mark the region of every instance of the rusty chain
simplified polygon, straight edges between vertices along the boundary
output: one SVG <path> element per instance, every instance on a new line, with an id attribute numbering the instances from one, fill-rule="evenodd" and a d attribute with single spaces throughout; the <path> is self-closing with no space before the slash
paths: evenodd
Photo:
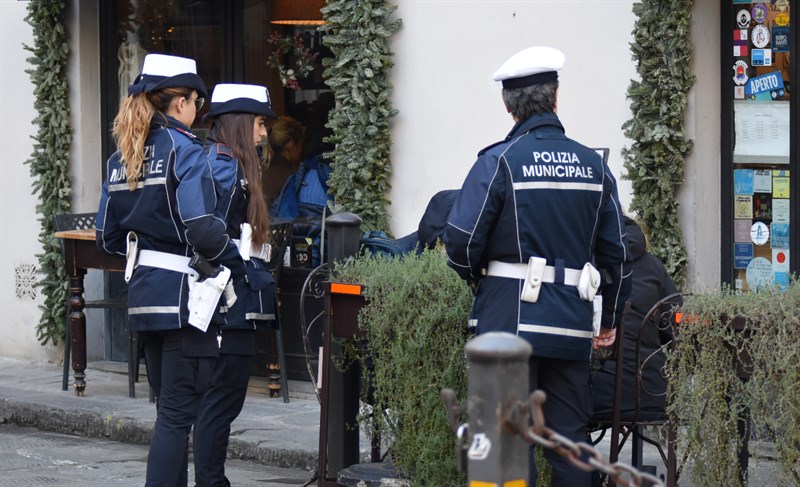
<path id="1" fill-rule="evenodd" d="M 546 394 L 538 389 L 531 394 L 527 403 L 516 401 L 511 398 L 500 409 L 501 422 L 503 427 L 511 433 L 520 435 L 526 443 L 540 445 L 544 448 L 550 449 L 569 460 L 574 466 L 586 472 L 599 471 L 607 475 L 609 480 L 622 487 L 664 487 L 663 481 L 654 475 L 642 472 L 623 462 L 609 463 L 599 450 L 586 443 L 574 442 L 546 426 L 542 405 L 546 400 Z M 448 410 L 448 419 L 453 430 L 463 435 L 462 427 L 458 423 L 458 417 L 466 411 L 466 406 L 457 404 L 454 391 L 444 389 L 441 397 Z M 528 425 L 531 414 L 533 418 L 533 425 Z M 588 456 L 586 461 L 580 459 L 584 454 Z M 462 464 L 463 460 L 457 459 L 457 463 Z M 457 456 L 461 456 L 461 452 L 456 452 Z M 457 445 L 462 442 L 457 440 Z"/>
<path id="2" fill-rule="evenodd" d="M 566 458 L 576 467 L 586 472 L 591 472 L 597 470 L 607 475 L 616 485 L 624 487 L 641 487 L 645 486 L 664 487 L 662 480 L 653 475 L 642 472 L 623 462 L 609 463 L 600 451 L 586 443 L 575 442 L 563 436 L 546 426 L 542 405 L 546 400 L 546 393 L 540 390 L 536 390 L 530 396 L 528 404 L 521 404 L 520 407 L 531 412 L 533 419 L 533 425 L 529 426 L 512 420 L 514 416 L 528 416 L 516 414 L 510 410 L 516 408 L 503 408 L 507 411 L 503 416 L 505 426 L 511 431 L 521 435 L 527 443 L 540 445 L 545 448 L 551 449 L 560 455 Z M 588 455 L 587 461 L 580 459 L 584 454 Z"/>

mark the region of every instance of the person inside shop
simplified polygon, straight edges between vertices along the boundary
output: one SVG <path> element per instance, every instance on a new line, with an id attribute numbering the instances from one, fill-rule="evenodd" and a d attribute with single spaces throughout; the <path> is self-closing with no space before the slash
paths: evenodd
<path id="1" fill-rule="evenodd" d="M 628 301 L 631 305 L 629 312 L 624 317 L 624 335 L 622 399 L 622 417 L 630 416 L 637 408 L 635 392 L 636 365 L 637 361 L 636 348 L 639 341 L 639 362 L 643 365 L 638 418 L 643 420 L 664 418 L 666 402 L 666 380 L 662 372 L 667 357 L 659 350 L 672 339 L 671 315 L 674 308 L 682 303 L 676 287 L 661 261 L 648 252 L 649 245 L 646 235 L 636 220 L 626 216 L 625 221 L 629 249 L 633 258 L 632 281 L 631 293 Z M 593 374 L 594 418 L 610 418 L 612 411 L 616 360 L 604 360 Z M 652 322 L 643 323 L 644 318 L 652 307 L 661 300 L 670 296 L 675 298 L 664 303 L 659 311 L 655 312 Z"/>
<path id="2" fill-rule="evenodd" d="M 265 200 L 268 208 L 272 205 L 286 182 L 298 169 L 302 160 L 305 132 L 305 127 L 292 117 L 281 116 L 275 124 L 270 127 L 266 141 L 262 146 L 263 150 L 266 168 L 262 177 L 262 184 Z"/>
<path id="3" fill-rule="evenodd" d="M 217 338 L 219 354 L 212 371 L 209 386 L 202 399 L 193 437 L 196 486 L 220 487 L 231 485 L 225 474 L 225 463 L 231 424 L 241 412 L 245 400 L 253 357 L 256 351 L 255 338 L 256 329 L 272 326 L 276 316 L 275 284 L 268 266 L 271 251 L 269 215 L 261 186 L 261 166 L 256 148 L 267 135 L 267 126 L 276 120 L 277 116 L 271 107 L 268 90 L 265 86 L 244 84 L 217 84 L 214 89 L 206 119 L 211 121 L 206 147 L 208 164 L 214 176 L 217 198 L 214 215 L 227 224 L 227 233 L 234 241 L 245 264 L 246 279 L 237 279 L 233 285 L 237 299 L 227 310 L 224 324 L 220 324 Z"/>
<path id="4" fill-rule="evenodd" d="M 311 117 L 307 125 L 302 146 L 303 160 L 297 169 L 285 182 L 270 208 L 270 214 L 274 221 L 292 221 L 292 234 L 297 240 L 312 239 L 310 249 L 306 249 L 308 266 L 315 267 L 322 263 L 321 238 L 322 221 L 328 210 L 328 205 L 333 202 L 333 196 L 329 191 L 328 182 L 332 169 L 326 155 L 335 148 L 325 139 L 333 133 L 326 125 L 330 110 L 334 107 L 333 97 L 330 92 L 325 92 L 312 104 Z"/>
<path id="5" fill-rule="evenodd" d="M 566 61 L 563 53 L 555 48 L 534 46 L 513 55 L 493 75 L 502 85 L 503 102 L 516 123 L 506 138 L 480 151 L 464 182 L 448 218 L 444 239 L 450 266 L 475 289 L 475 301 L 469 318 L 478 335 L 490 332 L 508 332 L 530 342 L 533 352 L 529 364 L 530 390 L 542 389 L 548 396 L 542 407 L 548 426 L 573 442 L 584 442 L 586 425 L 591 416 L 590 357 L 592 348 L 612 344 L 630 288 L 629 259 L 615 179 L 597 152 L 567 137 L 557 114 L 558 72 Z M 553 486 L 589 487 L 591 476 L 551 449 L 543 453 L 553 468 Z M 537 472 L 531 448 L 530 463 L 530 485 L 536 486 Z M 602 313 L 595 313 L 595 298 L 602 296 Z M 606 271 L 607 283 L 600 289 L 600 268 Z"/>
<path id="6" fill-rule="evenodd" d="M 197 417 L 201 401 L 209 386 L 215 362 L 219 354 L 218 329 L 224 318 L 220 311 L 235 302 L 231 280 L 244 279 L 245 265 L 222 220 L 214 216 L 216 198 L 213 175 L 207 161 L 202 142 L 189 131 L 208 93 L 192 59 L 164 54 L 148 54 L 144 59 L 142 72 L 128 89 L 128 95 L 121 104 L 113 125 L 113 134 L 118 150 L 107 161 L 97 217 L 97 245 L 103 251 L 127 256 L 128 310 L 131 329 L 138 333 L 145 352 L 148 381 L 156 396 L 157 417 L 147 460 L 146 486 L 187 486 L 188 441 L 191 428 Z"/>
<path id="7" fill-rule="evenodd" d="M 333 106 L 333 97 L 331 93 L 327 92 L 322 94 L 313 106 L 313 116 L 307 124 L 306 135 L 303 145 L 303 160 L 299 167 L 283 185 L 271 208 L 271 215 L 275 218 L 293 220 L 299 218 L 312 218 L 321 216 L 325 207 L 333 200 L 329 192 L 328 180 L 331 173 L 330 162 L 324 154 L 333 150 L 333 146 L 325 140 L 332 132 L 326 125 L 329 113 Z"/>

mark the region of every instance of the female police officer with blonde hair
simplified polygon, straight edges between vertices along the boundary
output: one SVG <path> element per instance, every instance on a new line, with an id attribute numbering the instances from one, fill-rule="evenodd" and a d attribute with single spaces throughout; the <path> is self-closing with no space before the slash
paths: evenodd
<path id="1" fill-rule="evenodd" d="M 145 57 L 142 73 L 130 87 L 114 121 L 113 133 L 118 149 L 108 160 L 97 218 L 97 246 L 111 253 L 127 254 L 126 279 L 129 283 L 129 320 L 131 329 L 138 332 L 145 351 L 149 382 L 157 397 L 157 417 L 148 457 L 146 486 L 187 486 L 188 437 L 192 424 L 196 421 L 202 398 L 208 387 L 219 350 L 217 327 L 225 321 L 219 310 L 234 303 L 234 294 L 219 297 L 230 276 L 243 280 L 244 265 L 237 248 L 227 234 L 227 224 L 214 216 L 216 186 L 201 143 L 189 130 L 207 94 L 204 83 L 197 74 L 195 60 L 174 56 L 150 53 Z"/>
<path id="2" fill-rule="evenodd" d="M 237 301 L 227 310 L 226 323 L 220 326 L 219 352 L 209 388 L 202 401 L 194 435 L 194 455 L 196 486 L 201 487 L 229 486 L 224 467 L 231 424 L 241 411 L 246 395 L 252 358 L 255 354 L 255 328 L 272 324 L 275 318 L 274 282 L 267 265 L 270 256 L 268 212 L 261 185 L 261 166 L 256 147 L 267 134 L 267 126 L 278 118 L 271 108 L 268 90 L 264 86 L 240 84 L 217 84 L 214 90 L 208 115 L 211 125 L 207 147 L 207 162 L 214 175 L 217 199 L 215 217 L 226 222 L 228 235 L 234 238 L 246 267 L 246 278 L 235 282 Z"/>

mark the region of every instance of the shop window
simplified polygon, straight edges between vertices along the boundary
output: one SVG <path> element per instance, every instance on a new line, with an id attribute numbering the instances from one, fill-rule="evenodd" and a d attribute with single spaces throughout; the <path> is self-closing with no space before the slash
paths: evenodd
<path id="1" fill-rule="evenodd" d="M 789 283 L 791 272 L 798 272 L 797 257 L 798 179 L 797 116 L 800 106 L 793 81 L 797 78 L 797 67 L 791 63 L 797 51 L 797 28 L 793 25 L 792 12 L 797 0 L 775 0 L 768 2 L 745 2 L 734 0 L 722 4 L 723 59 L 729 70 L 723 69 L 723 129 L 722 165 L 723 185 L 722 260 L 723 278 L 737 290 L 750 291 L 771 285 L 784 286 Z"/>

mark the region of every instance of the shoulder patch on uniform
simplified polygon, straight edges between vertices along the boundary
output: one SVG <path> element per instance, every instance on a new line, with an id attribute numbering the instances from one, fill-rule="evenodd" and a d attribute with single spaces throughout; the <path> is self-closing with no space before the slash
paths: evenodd
<path id="1" fill-rule="evenodd" d="M 226 145 L 221 143 L 217 143 L 216 146 L 216 150 L 219 155 L 225 156 L 231 160 L 234 156 L 231 149 Z"/>
<path id="2" fill-rule="evenodd" d="M 174 127 L 174 126 L 170 128 L 172 128 L 184 135 L 194 142 L 202 144 L 202 141 L 195 135 L 189 131 L 184 129 L 180 127 Z"/>

